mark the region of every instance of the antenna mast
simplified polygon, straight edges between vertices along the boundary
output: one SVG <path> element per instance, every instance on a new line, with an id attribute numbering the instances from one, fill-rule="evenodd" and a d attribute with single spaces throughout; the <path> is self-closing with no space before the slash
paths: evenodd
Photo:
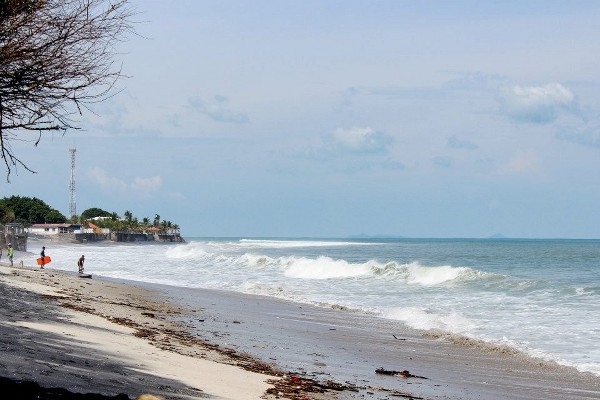
<path id="1" fill-rule="evenodd" d="M 76 213 L 75 189 L 75 157 L 76 149 L 72 148 L 68 150 L 71 154 L 71 175 L 69 187 L 70 193 L 70 205 L 69 209 L 70 217 L 78 215 Z"/>

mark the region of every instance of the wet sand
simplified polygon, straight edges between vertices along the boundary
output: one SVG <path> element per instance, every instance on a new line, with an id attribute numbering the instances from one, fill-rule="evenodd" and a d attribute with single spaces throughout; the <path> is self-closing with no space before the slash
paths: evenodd
<path id="1" fill-rule="evenodd" d="M 218 291 L 176 288 L 99 278 L 80 279 L 76 275 L 50 269 L 12 268 L 1 266 L 0 271 L 0 297 L 3 301 L 0 317 L 0 344 L 3 356 L 0 362 L 0 376 L 15 381 L 32 381 L 45 388 L 63 388 L 72 393 L 96 393 L 107 396 L 125 395 L 128 399 L 147 392 L 175 399 L 212 398 L 246 399 L 273 398 L 308 399 L 392 399 L 396 398 L 457 399 L 600 399 L 600 380 L 598 376 L 534 359 L 505 348 L 496 348 L 472 341 L 412 330 L 396 322 L 339 309 L 318 308 L 269 298 Z M 376 374 L 377 369 L 398 374 Z"/>
<path id="2" fill-rule="evenodd" d="M 339 394 L 339 398 L 391 399 L 400 397 L 437 399 L 600 399 L 600 377 L 530 357 L 506 347 L 495 347 L 481 342 L 409 329 L 399 322 L 356 313 L 348 310 L 320 308 L 267 298 L 220 291 L 169 288 L 170 300 L 193 307 L 203 304 L 207 308 L 188 321 L 189 325 L 203 340 L 229 346 L 257 357 L 297 376 L 324 381 L 330 380 L 344 384 L 353 389 Z M 406 371 L 415 377 L 394 376 L 375 373 L 381 368 L 386 371 Z"/>

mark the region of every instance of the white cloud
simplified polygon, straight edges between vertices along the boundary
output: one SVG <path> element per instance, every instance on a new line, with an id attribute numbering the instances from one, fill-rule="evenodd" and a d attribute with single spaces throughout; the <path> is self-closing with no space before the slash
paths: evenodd
<path id="1" fill-rule="evenodd" d="M 147 178 L 142 178 L 138 177 L 134 178 L 133 182 L 129 183 L 121 179 L 109 176 L 102 168 L 95 167 L 90 170 L 89 175 L 96 184 L 106 191 L 115 192 L 128 193 L 143 197 L 147 197 L 159 190 L 162 185 L 163 181 L 160 176 L 155 176 Z"/>
<path id="2" fill-rule="evenodd" d="M 102 169 L 98 167 L 95 167 L 90 170 L 89 174 L 92 179 L 102 188 L 108 190 L 112 190 L 123 191 L 127 190 L 127 184 L 123 181 L 117 178 L 109 177 L 107 173 Z"/>
<path id="3" fill-rule="evenodd" d="M 448 168 L 452 166 L 452 160 L 450 157 L 444 156 L 439 156 L 432 158 L 432 162 L 436 165 L 440 167 Z"/>
<path id="4" fill-rule="evenodd" d="M 339 128 L 320 137 L 320 142 L 313 146 L 302 149 L 293 153 L 294 158 L 305 160 L 315 161 L 322 165 L 326 165 L 333 171 L 352 174 L 357 172 L 383 170 L 396 171 L 405 169 L 405 165 L 390 155 L 389 149 L 394 140 L 391 136 L 368 127 L 354 127 L 350 128 Z"/>
<path id="5" fill-rule="evenodd" d="M 378 153 L 385 152 L 387 148 L 393 141 L 391 137 L 383 133 L 376 131 L 369 127 L 354 127 L 349 129 L 339 128 L 326 139 L 334 147 L 340 150 L 344 150 L 356 153 Z"/>
<path id="6" fill-rule="evenodd" d="M 455 135 L 454 136 L 448 137 L 447 140 L 447 144 L 448 148 L 473 150 L 478 148 L 479 146 L 469 141 L 460 139 Z"/>
<path id="7" fill-rule="evenodd" d="M 522 86 L 516 85 L 505 89 L 502 94 L 500 100 L 501 106 L 508 117 L 517 122 L 544 123 L 553 122 L 557 117 L 560 110 L 568 110 L 574 106 L 575 102 L 575 96 L 569 89 L 558 83 L 550 83 L 542 86 Z"/>
<path id="8" fill-rule="evenodd" d="M 154 177 L 144 178 L 136 177 L 130 186 L 131 190 L 140 194 L 147 196 L 159 190 L 163 182 L 161 176 L 152 176 Z"/>
<path id="9" fill-rule="evenodd" d="M 589 119 L 583 119 L 569 126 L 562 127 L 557 133 L 557 138 L 579 144 L 580 145 L 597 149 L 600 148 L 600 121 L 593 117 Z"/>
<path id="10" fill-rule="evenodd" d="M 528 151 L 517 152 L 501 169 L 501 173 L 508 174 L 517 174 L 530 173 L 539 171 L 540 165 L 540 160 L 538 155 L 536 151 L 532 150 L 526 150 Z"/>
<path id="11" fill-rule="evenodd" d="M 248 122 L 248 115 L 241 113 L 232 111 L 230 107 L 229 100 L 227 97 L 220 95 L 216 95 L 213 99 L 206 101 L 197 96 L 193 97 L 188 100 L 191 108 L 205 115 L 218 122 L 237 123 L 244 123 Z"/>

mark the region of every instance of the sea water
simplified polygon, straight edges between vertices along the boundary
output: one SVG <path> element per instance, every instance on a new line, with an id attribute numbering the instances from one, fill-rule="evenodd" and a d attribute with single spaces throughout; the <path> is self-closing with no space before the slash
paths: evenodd
<path id="1" fill-rule="evenodd" d="M 182 244 L 94 244 L 70 245 L 46 243 L 46 254 L 53 258 L 51 267 L 74 271 L 80 254 L 86 255 L 86 271 L 96 275 L 183 287 L 220 289 L 275 297 L 325 307 L 338 306 L 395 320 L 417 329 L 441 331 L 483 340 L 492 344 L 508 345 L 534 356 L 600 375 L 600 240 L 577 240 L 353 239 L 199 239 Z"/>

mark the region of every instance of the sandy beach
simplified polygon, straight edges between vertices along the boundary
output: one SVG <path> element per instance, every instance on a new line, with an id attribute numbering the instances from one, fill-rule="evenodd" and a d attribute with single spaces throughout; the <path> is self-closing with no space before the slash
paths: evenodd
<path id="1" fill-rule="evenodd" d="M 214 350 L 183 334 L 177 325 L 168 322 L 168 316 L 186 311 L 164 302 L 147 290 L 138 287 L 93 279 L 84 279 L 48 268 L 44 270 L 29 268 L 10 268 L 2 266 L 0 270 L 0 290 L 3 302 L 0 320 L 0 340 L 3 356 L 0 365 L 0 377 L 18 381 L 32 381 L 45 388 L 63 388 L 73 393 L 95 393 L 110 397 L 120 395 L 124 398 L 134 398 L 141 394 L 148 393 L 171 399 L 186 398 L 215 398 L 238 399 L 261 398 L 272 385 L 266 382 L 276 378 L 268 368 L 261 370 L 262 365 L 252 360 Z"/>
<path id="2" fill-rule="evenodd" d="M 220 398 L 227 399 L 289 398 L 294 399 L 412 398 L 419 399 L 600 399 L 600 377 L 535 359 L 505 348 L 492 347 L 481 343 L 407 329 L 398 323 L 340 309 L 310 307 L 270 298 L 218 291 L 176 288 L 99 278 L 83 279 L 73 273 L 32 267 L 10 268 L 4 264 L 0 269 L 0 292 L 4 303 L 0 315 L 0 341 L 3 353 L 0 368 L 3 386 L 24 390 L 19 384 L 37 385 L 48 393 L 59 389 L 68 391 L 69 396 L 92 392 L 106 398 L 133 398 L 145 392 L 169 399 Z"/>

